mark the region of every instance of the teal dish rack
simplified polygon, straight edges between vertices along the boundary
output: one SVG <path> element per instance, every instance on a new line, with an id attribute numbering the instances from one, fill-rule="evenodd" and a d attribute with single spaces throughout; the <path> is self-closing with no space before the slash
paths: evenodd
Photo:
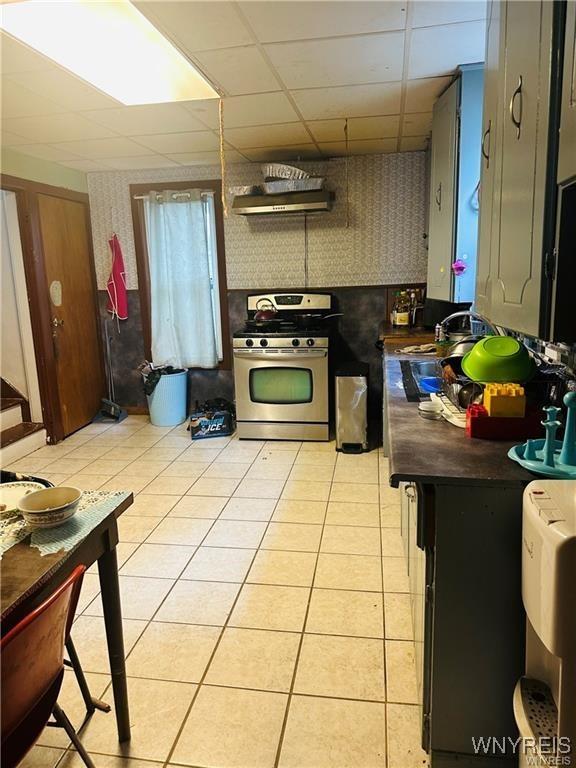
<path id="1" fill-rule="evenodd" d="M 544 439 L 532 439 L 511 448 L 508 453 L 509 458 L 515 461 L 527 470 L 537 474 L 556 479 L 576 479 L 576 392 L 569 392 L 564 397 L 563 401 L 567 408 L 566 426 L 563 441 L 556 440 L 556 433 L 561 424 L 558 418 L 559 408 L 552 406 L 545 407 L 546 419 L 542 422 L 546 435 Z"/>

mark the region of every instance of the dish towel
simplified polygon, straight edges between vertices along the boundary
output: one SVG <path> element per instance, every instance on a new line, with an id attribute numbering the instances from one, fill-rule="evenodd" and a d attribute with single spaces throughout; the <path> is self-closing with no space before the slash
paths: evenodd
<path id="1" fill-rule="evenodd" d="M 108 301 L 106 309 L 116 318 L 120 320 L 124 320 L 128 319 L 128 306 L 126 282 L 125 270 L 123 256 L 120 244 L 117 235 L 113 234 L 109 241 L 109 245 L 112 253 L 112 265 L 110 275 L 107 283 Z"/>

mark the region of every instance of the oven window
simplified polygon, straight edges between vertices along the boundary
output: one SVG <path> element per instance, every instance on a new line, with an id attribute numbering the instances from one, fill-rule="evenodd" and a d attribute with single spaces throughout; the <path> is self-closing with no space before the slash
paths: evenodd
<path id="1" fill-rule="evenodd" d="M 280 367 L 250 369 L 249 385 L 251 401 L 255 403 L 274 404 L 299 404 L 312 402 L 313 396 L 313 385 L 312 370 L 304 368 Z"/>

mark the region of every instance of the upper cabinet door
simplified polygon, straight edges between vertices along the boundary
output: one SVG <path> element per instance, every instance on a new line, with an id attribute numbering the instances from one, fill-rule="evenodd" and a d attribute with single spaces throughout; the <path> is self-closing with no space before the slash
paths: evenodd
<path id="1" fill-rule="evenodd" d="M 564 53 L 563 80 L 558 167 L 558 182 L 563 183 L 576 176 L 576 4 L 575 0 L 569 0 L 567 7 Z"/>
<path id="2" fill-rule="evenodd" d="M 491 277 L 492 256 L 497 246 L 492 246 L 493 235 L 498 233 L 497 218 L 500 200 L 499 191 L 500 174 L 497 159 L 500 101 L 500 73 L 499 69 L 503 37 L 500 17 L 501 3 L 497 0 L 488 3 L 487 18 L 486 51 L 484 73 L 484 88 L 481 155 L 481 170 L 479 194 L 479 225 L 475 307 L 478 312 L 487 316 L 491 316 Z"/>
<path id="3" fill-rule="evenodd" d="M 501 184 L 498 246 L 491 279 L 492 284 L 491 319 L 499 325 L 534 336 L 538 336 L 541 283 L 544 212 L 547 148 L 553 4 L 548 2 L 512 1 L 502 5 L 505 40 L 503 72 L 502 128 L 499 139 L 499 163 L 501 170 Z"/>
<path id="4" fill-rule="evenodd" d="M 451 267 L 454 251 L 455 193 L 457 138 L 457 113 L 459 97 L 459 81 L 455 81 L 435 103 L 432 128 L 431 173 L 427 294 L 429 298 L 447 300 L 452 299 L 452 274 Z"/>

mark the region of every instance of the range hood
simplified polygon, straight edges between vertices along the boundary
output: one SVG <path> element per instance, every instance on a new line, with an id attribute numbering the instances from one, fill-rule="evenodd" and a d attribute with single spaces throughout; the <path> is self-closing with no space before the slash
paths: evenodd
<path id="1" fill-rule="evenodd" d="M 232 212 L 241 215 L 298 214 L 323 212 L 331 210 L 334 199 L 334 192 L 322 190 L 320 191 L 292 192 L 284 194 L 266 195 L 239 195 L 234 198 L 232 206 Z"/>

